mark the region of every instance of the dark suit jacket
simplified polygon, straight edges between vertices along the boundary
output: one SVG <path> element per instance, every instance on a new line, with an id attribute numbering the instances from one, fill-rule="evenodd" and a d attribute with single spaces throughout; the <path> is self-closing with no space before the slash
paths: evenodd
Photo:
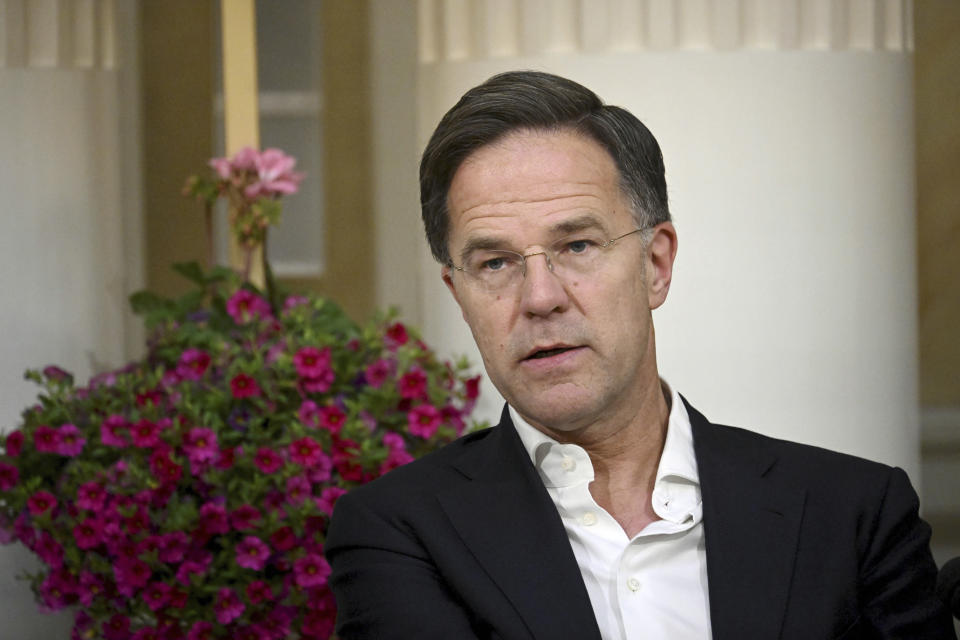
<path id="1" fill-rule="evenodd" d="M 715 640 L 855 638 L 955 639 L 951 618 L 933 592 L 936 570 L 929 549 L 929 528 L 918 516 L 918 500 L 903 470 L 813 447 L 772 439 L 744 430 L 711 424 L 688 404 L 702 492 L 711 622 Z M 446 447 L 347 494 L 337 502 L 325 549 L 333 570 L 330 581 L 338 606 L 338 633 L 343 640 L 503 638 L 549 640 L 600 638 L 591 604 L 560 519 L 505 410 L 499 426 L 469 435 Z"/>

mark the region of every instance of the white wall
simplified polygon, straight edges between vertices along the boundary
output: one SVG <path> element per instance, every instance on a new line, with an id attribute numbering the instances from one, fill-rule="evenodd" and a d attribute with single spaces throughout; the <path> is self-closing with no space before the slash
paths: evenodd
<path id="1" fill-rule="evenodd" d="M 23 370 L 55 363 L 73 372 L 81 382 L 95 371 L 123 364 L 139 347 L 142 335 L 127 311 L 126 295 L 142 286 L 139 198 L 139 156 L 134 3 L 99 2 L 70 5 L 74 13 L 65 17 L 57 3 L 6 3 L 0 27 L 9 46 L 0 62 L 0 191 L 3 201 L 0 240 L 0 336 L 0 432 L 17 426 L 20 412 L 34 401 L 37 389 L 22 379 Z M 0 548 L 0 637 L 33 640 L 69 637 L 70 615 L 41 616 L 28 586 L 14 578 L 24 568 L 35 563 L 21 545 Z"/>

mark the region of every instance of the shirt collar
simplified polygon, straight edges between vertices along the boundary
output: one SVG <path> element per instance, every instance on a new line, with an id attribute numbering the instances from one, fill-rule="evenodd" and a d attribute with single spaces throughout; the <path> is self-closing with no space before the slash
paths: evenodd
<path id="1" fill-rule="evenodd" d="M 699 521 L 702 517 L 702 510 L 698 471 L 693 444 L 692 428 L 688 412 L 679 394 L 661 379 L 664 391 L 672 399 L 665 441 L 657 471 L 652 500 L 655 512 L 662 518 L 676 522 Z M 548 488 L 568 486 L 594 480 L 594 471 L 586 451 L 577 445 L 559 443 L 527 422 L 513 407 L 509 405 L 509 413 L 528 455 Z"/>

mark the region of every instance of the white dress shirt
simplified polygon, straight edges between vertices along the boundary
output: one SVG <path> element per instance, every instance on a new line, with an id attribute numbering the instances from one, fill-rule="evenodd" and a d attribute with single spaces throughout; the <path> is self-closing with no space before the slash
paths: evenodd
<path id="1" fill-rule="evenodd" d="M 672 399 L 667 432 L 652 495 L 653 510 L 660 519 L 650 523 L 631 539 L 616 520 L 594 501 L 588 486 L 594 479 L 594 470 L 587 452 L 578 445 L 559 443 L 529 424 L 510 406 L 510 414 L 524 445 L 561 517 L 581 572 L 602 636 L 606 640 L 702 640 L 711 638 L 701 496 L 689 416 L 678 394 L 663 383 Z"/>

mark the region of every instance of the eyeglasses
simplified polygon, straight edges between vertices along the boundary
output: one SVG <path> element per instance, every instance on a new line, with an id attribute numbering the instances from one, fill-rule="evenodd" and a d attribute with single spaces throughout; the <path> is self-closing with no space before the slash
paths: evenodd
<path id="1" fill-rule="evenodd" d="M 462 265 L 449 264 L 452 268 L 465 274 L 471 282 L 487 292 L 498 292 L 513 289 L 525 279 L 527 258 L 543 255 L 549 270 L 562 280 L 574 275 L 591 276 L 602 269 L 608 249 L 620 240 L 644 230 L 637 228 L 619 236 L 608 240 L 586 231 L 563 239 L 542 251 L 526 254 L 505 250 L 484 249 L 471 252 Z"/>

